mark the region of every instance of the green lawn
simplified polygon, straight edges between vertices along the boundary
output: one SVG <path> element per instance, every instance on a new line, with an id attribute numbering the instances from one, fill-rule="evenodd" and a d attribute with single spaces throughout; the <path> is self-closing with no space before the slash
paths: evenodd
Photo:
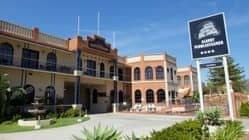
<path id="1" fill-rule="evenodd" d="M 22 127 L 17 124 L 17 122 L 12 123 L 8 121 L 9 122 L 4 122 L 0 124 L 0 133 L 8 133 L 15 132 L 28 131 L 35 130 L 34 127 Z M 42 129 L 54 128 L 59 127 L 66 126 L 75 124 L 80 123 L 82 123 L 76 121 L 80 118 L 79 117 L 75 117 L 73 118 L 63 118 L 55 119 L 56 121 L 57 122 L 51 125 L 46 126 L 42 126 L 41 130 Z M 81 117 L 82 121 L 83 122 L 89 120 L 89 117 Z"/>

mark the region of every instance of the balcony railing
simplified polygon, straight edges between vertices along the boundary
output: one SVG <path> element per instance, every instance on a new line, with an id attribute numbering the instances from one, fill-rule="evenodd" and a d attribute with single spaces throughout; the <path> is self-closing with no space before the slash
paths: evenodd
<path id="1" fill-rule="evenodd" d="M 73 74 L 74 68 L 74 66 L 73 65 L 69 66 L 70 65 L 64 65 L 56 63 L 46 62 L 48 61 L 42 61 L 34 59 L 24 58 L 19 57 L 15 57 L 11 55 L 3 54 L 2 55 L 0 51 L 0 65 L 11 66 L 30 69 L 35 70 L 49 71 L 54 72 L 58 72 L 68 74 Z M 83 68 L 82 71 L 83 71 L 83 75 L 100 78 L 111 79 L 113 78 L 113 73 L 105 72 L 106 71 L 101 71 L 94 69 L 87 68 Z M 130 76 L 128 75 L 123 74 L 119 74 L 119 76 L 118 76 L 120 81 L 130 81 Z"/>
<path id="2" fill-rule="evenodd" d="M 0 31 L 6 32 L 12 34 L 23 37 L 30 39 L 32 39 L 32 30 L 24 27 L 21 27 L 21 26 L 10 23 L 3 21 L 0 20 Z"/>
<path id="3" fill-rule="evenodd" d="M 32 29 L 27 28 L 17 25 L 4 21 L 0 20 L 0 31 L 1 31 L 12 34 L 18 36 L 30 39 L 33 39 L 34 37 L 34 33 L 33 35 Z M 41 42 L 45 43 L 62 47 L 67 48 L 67 41 L 63 39 L 50 35 L 43 33 L 39 33 L 38 31 L 38 41 Z"/>
<path id="4" fill-rule="evenodd" d="M 39 36 L 39 41 L 42 42 L 54 45 L 61 46 L 66 48 L 67 47 L 67 43 L 66 40 L 52 36 L 44 33 L 40 33 Z"/>

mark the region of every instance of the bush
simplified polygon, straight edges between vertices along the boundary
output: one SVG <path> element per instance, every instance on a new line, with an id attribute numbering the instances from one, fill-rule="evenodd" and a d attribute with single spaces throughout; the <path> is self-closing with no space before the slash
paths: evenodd
<path id="1" fill-rule="evenodd" d="M 160 131 L 153 131 L 151 134 L 150 140 L 198 140 L 202 139 L 202 137 L 208 136 L 208 132 L 202 130 L 202 126 L 200 122 L 201 121 L 195 120 L 189 120 L 181 123 L 176 123 L 176 124 L 172 126 L 167 128 Z"/>
<path id="2" fill-rule="evenodd" d="M 84 116 L 84 112 L 79 109 L 75 109 L 71 108 L 72 109 L 68 109 L 61 117 L 73 117 Z"/>
<path id="3" fill-rule="evenodd" d="M 210 108 L 207 110 L 203 112 L 199 111 L 197 114 L 197 120 L 199 120 L 200 121 L 202 125 L 221 125 L 222 121 L 220 120 L 221 114 L 218 108 L 216 107 L 214 108 Z"/>
<path id="4" fill-rule="evenodd" d="M 247 103 L 242 103 L 240 107 L 239 113 L 241 117 L 249 117 L 249 102 L 245 102 Z"/>
<path id="5" fill-rule="evenodd" d="M 243 131 L 243 127 L 241 122 L 237 121 L 227 121 L 226 123 L 225 121 L 225 126 L 221 128 L 220 127 L 212 137 L 211 139 L 214 140 L 238 140 L 242 138 L 244 134 Z"/>
<path id="6" fill-rule="evenodd" d="M 105 127 L 103 130 L 99 124 L 98 127 L 93 126 L 95 127 L 94 128 L 93 132 L 91 132 L 85 128 L 84 128 L 82 132 L 84 136 L 82 138 L 80 137 L 74 136 L 72 137 L 76 140 L 86 140 L 84 139 L 89 140 L 118 140 L 122 139 L 121 134 L 121 132 L 119 132 L 116 130 L 112 128 Z"/>
<path id="7" fill-rule="evenodd" d="M 13 116 L 12 121 L 13 122 L 15 122 L 22 118 L 23 117 L 19 114 L 17 114 Z"/>

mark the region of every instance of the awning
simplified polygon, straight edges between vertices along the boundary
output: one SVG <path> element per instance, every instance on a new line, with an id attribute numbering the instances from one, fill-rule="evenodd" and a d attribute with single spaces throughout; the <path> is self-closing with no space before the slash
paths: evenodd
<path id="1" fill-rule="evenodd" d="M 178 90 L 178 96 L 181 98 L 187 97 L 192 95 L 190 93 L 190 88 L 181 88 L 179 89 Z"/>

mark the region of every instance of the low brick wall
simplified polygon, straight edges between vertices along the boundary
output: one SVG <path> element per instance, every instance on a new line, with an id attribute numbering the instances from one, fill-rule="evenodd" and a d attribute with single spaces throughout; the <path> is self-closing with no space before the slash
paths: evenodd
<path id="1" fill-rule="evenodd" d="M 226 94 L 214 94 L 210 95 L 204 95 L 204 104 L 205 108 L 211 107 L 215 107 L 217 106 L 221 111 L 223 115 L 227 116 L 229 115 L 228 104 L 228 99 Z M 241 93 L 232 93 L 233 107 L 235 117 L 239 117 L 239 109 L 241 104 L 248 101 L 248 95 Z"/>

